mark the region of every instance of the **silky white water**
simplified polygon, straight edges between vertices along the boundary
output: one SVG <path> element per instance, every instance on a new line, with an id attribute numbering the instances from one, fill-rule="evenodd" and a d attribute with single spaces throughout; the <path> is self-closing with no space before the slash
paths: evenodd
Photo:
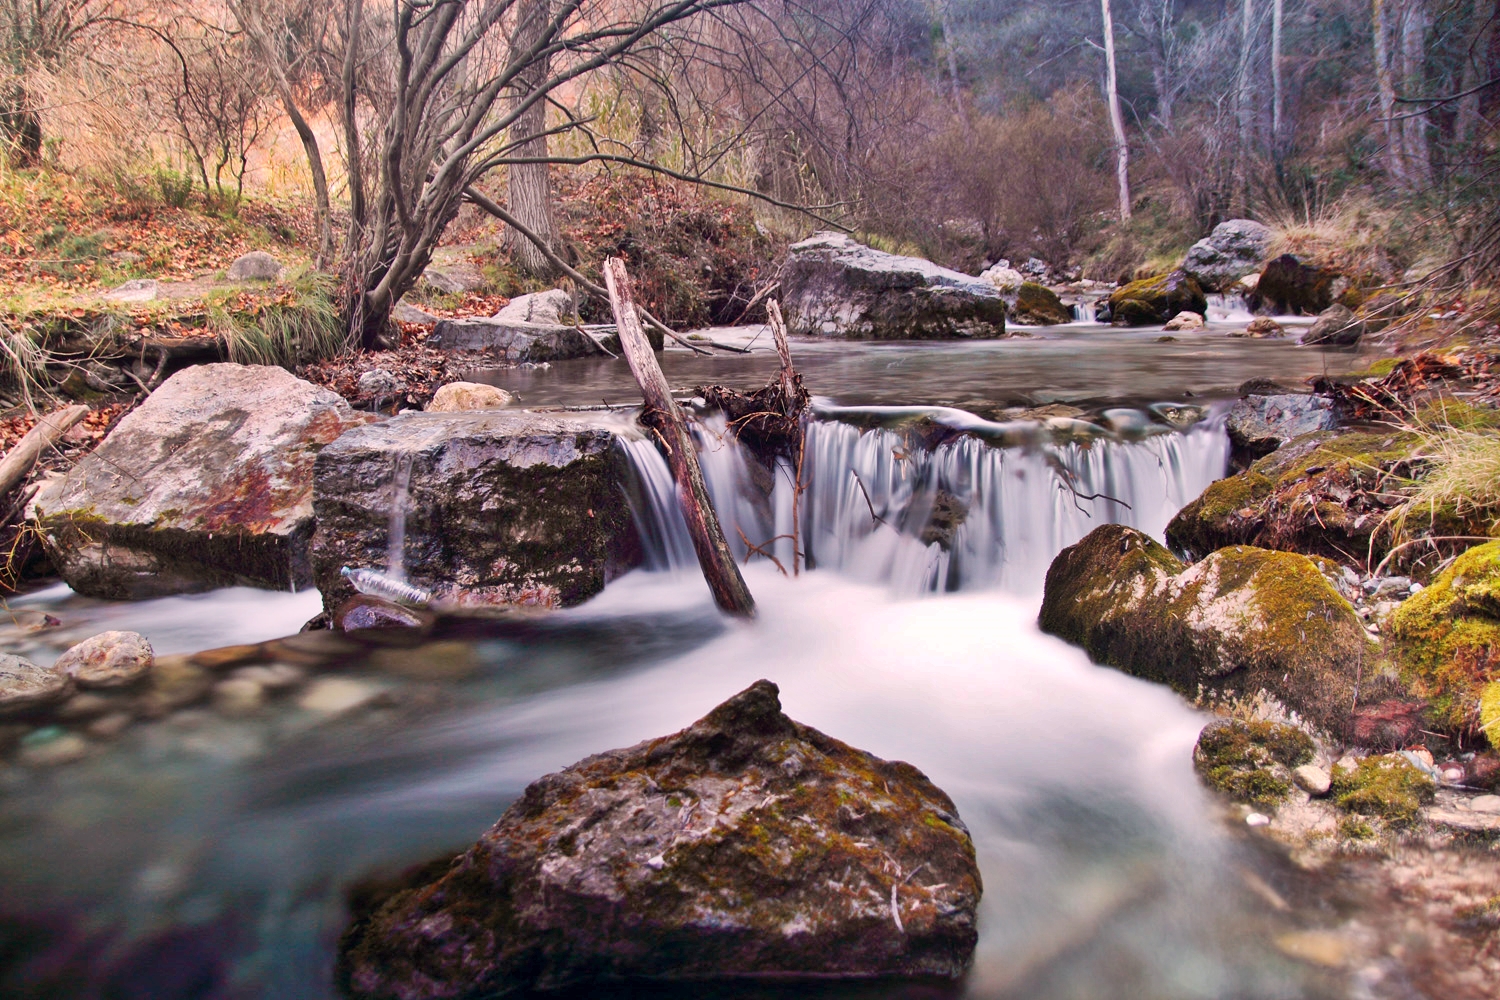
<path id="1" fill-rule="evenodd" d="M 1156 433 L 1138 440 L 1106 439 L 1004 448 L 967 434 L 930 449 L 913 444 L 909 435 L 886 429 L 863 430 L 839 421 L 814 420 L 808 424 L 798 534 L 807 565 L 863 581 L 885 583 L 904 594 L 999 588 L 1020 594 L 1039 594 L 1048 566 L 1057 553 L 1103 523 L 1123 523 L 1160 537 L 1173 514 L 1226 472 L 1230 446 L 1219 417 L 1180 433 Z M 785 461 L 777 465 L 770 502 L 759 501 L 745 452 L 718 420 L 709 420 L 699 432 L 700 455 L 706 481 L 736 555 L 743 560 L 753 546 L 773 554 L 784 569 L 793 567 L 793 471 Z M 694 567 L 696 560 L 665 460 L 649 440 L 625 444 L 640 485 L 634 502 L 650 565 L 657 569 Z M 934 531 L 935 513 L 947 523 Z"/>

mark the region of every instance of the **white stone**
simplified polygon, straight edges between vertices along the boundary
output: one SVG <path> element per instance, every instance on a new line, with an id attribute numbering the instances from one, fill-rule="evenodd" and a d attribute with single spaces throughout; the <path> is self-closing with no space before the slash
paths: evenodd
<path id="1" fill-rule="evenodd" d="M 125 631 L 110 631 L 95 635 L 69 648 L 54 665 L 54 670 L 72 678 L 83 688 L 106 688 L 128 686 L 148 674 L 155 663 L 154 652 L 148 640 L 138 633 Z"/>
<path id="2" fill-rule="evenodd" d="M 1326 770 L 1311 764 L 1297 767 L 1293 772 L 1293 778 L 1297 785 L 1305 791 L 1314 796 L 1321 796 L 1327 794 L 1331 787 L 1331 777 Z"/>
<path id="3" fill-rule="evenodd" d="M 1469 806 L 1472 811 L 1483 814 L 1500 815 L 1500 796 L 1494 795 L 1480 795 L 1470 801 Z"/>
<path id="4" fill-rule="evenodd" d="M 153 301 L 159 297 L 159 283 L 154 279 L 133 279 L 123 283 L 102 296 L 106 301 L 121 303 L 141 303 Z"/>
<path id="5" fill-rule="evenodd" d="M 545 325 L 570 325 L 576 320 L 574 300 L 572 294 L 562 289 L 554 289 L 544 292 L 521 295 L 513 299 L 493 317 L 496 321 L 527 323 Z"/>
<path id="6" fill-rule="evenodd" d="M 382 689 L 360 681 L 347 678 L 330 677 L 318 680 L 307 687 L 297 701 L 299 708 L 321 715 L 330 716 L 343 714 L 369 704 L 383 693 Z"/>
<path id="7" fill-rule="evenodd" d="M 513 401 L 512 394 L 493 386 L 461 381 L 446 384 L 439 388 L 426 410 L 430 412 L 455 412 L 481 410 L 503 409 Z"/>
<path id="8" fill-rule="evenodd" d="M 1164 325 L 1163 329 L 1167 331 L 1197 330 L 1203 328 L 1206 322 L 1204 316 L 1196 312 L 1188 311 L 1181 311 Z"/>

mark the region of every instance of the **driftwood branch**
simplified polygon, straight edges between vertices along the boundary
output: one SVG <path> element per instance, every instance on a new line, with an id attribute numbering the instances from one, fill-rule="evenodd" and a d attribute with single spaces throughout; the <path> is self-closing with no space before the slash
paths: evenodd
<path id="1" fill-rule="evenodd" d="M 605 265 L 605 277 L 623 351 L 646 401 L 645 419 L 665 440 L 679 499 L 700 564 L 718 606 L 727 612 L 745 617 L 754 616 L 754 601 L 735 562 L 710 499 L 685 418 L 678 407 L 643 330 L 624 263 L 619 258 L 609 258 Z"/>
<path id="2" fill-rule="evenodd" d="M 76 405 L 40 417 L 37 423 L 0 461 L 0 497 L 7 495 L 24 480 L 44 451 L 85 418 L 91 412 L 88 406 Z"/>

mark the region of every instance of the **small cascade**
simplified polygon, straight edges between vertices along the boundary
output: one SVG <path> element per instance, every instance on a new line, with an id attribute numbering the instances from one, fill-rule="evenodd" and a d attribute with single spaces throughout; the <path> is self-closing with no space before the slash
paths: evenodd
<path id="1" fill-rule="evenodd" d="M 1098 440 L 1027 447 L 997 447 L 965 434 L 931 449 L 913 445 L 908 435 L 888 429 L 865 430 L 834 420 L 814 421 L 809 425 L 800 512 L 802 543 L 808 567 L 892 586 L 897 592 L 918 593 L 997 588 L 1019 593 L 1037 593 L 1053 557 L 1101 523 L 1124 523 L 1160 537 L 1172 515 L 1226 471 L 1230 446 L 1221 419 L 1210 419 L 1183 433 L 1162 433 L 1135 440 Z M 742 452 L 715 418 L 698 429 L 704 473 L 731 546 L 741 560 L 750 552 L 772 555 L 790 572 L 794 473 L 786 463 L 778 463 L 767 489 L 765 468 Z M 653 569 L 686 568 L 696 564 L 666 463 L 649 441 L 625 446 L 638 474 L 635 510 Z"/>
<path id="2" fill-rule="evenodd" d="M 1071 309 L 1074 323 L 1083 324 L 1097 324 L 1097 304 L 1092 302 L 1079 302 L 1072 304 Z"/>
<path id="3" fill-rule="evenodd" d="M 409 504 L 409 493 L 414 457 L 412 452 L 406 451 L 396 455 L 393 469 L 392 494 L 388 535 L 387 568 L 385 577 L 396 583 L 406 582 L 405 563 L 406 523 Z"/>
<path id="4" fill-rule="evenodd" d="M 1209 294 L 1207 298 L 1207 314 L 1205 318 L 1208 322 L 1231 323 L 1248 323 L 1256 317 L 1251 313 L 1244 297 L 1237 294 Z"/>

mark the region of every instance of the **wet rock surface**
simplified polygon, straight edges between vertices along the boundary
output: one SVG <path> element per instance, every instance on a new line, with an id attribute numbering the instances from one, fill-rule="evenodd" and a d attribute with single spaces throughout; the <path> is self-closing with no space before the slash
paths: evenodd
<path id="1" fill-rule="evenodd" d="M 1009 319 L 1020 325 L 1041 326 L 1061 325 L 1072 322 L 1072 312 L 1050 288 L 1035 282 L 1023 282 L 1016 290 L 1013 301 L 1009 303 Z"/>
<path id="2" fill-rule="evenodd" d="M 1342 732 L 1357 700 L 1377 698 L 1382 686 L 1375 678 L 1361 676 L 1361 666 L 1377 652 L 1354 611 L 1311 560 L 1300 555 L 1241 546 L 1220 549 L 1194 565 L 1186 565 L 1149 537 L 1129 527 L 1107 524 L 1058 556 L 1048 571 L 1040 621 L 1041 629 L 1084 648 L 1096 661 L 1147 679 L 1167 683 L 1185 696 L 1211 702 L 1216 698 L 1268 696 L 1309 723 L 1329 731 Z"/>
<path id="3" fill-rule="evenodd" d="M 782 276 L 783 306 L 791 334 L 861 340 L 998 338 L 1005 335 L 1007 304 L 1002 292 L 990 282 L 941 267 L 923 259 L 893 255 L 864 246 L 841 234 L 821 233 L 791 247 Z"/>
<path id="4" fill-rule="evenodd" d="M 0 718 L 26 712 L 33 709 L 57 703 L 67 696 L 72 687 L 69 677 L 48 667 L 43 667 L 21 657 L 9 654 L 0 654 Z"/>
<path id="5" fill-rule="evenodd" d="M 1350 308 L 1336 303 L 1319 313 L 1317 320 L 1303 335 L 1300 341 L 1301 345 L 1342 346 L 1356 346 L 1366 331 L 1365 325 Z"/>
<path id="6" fill-rule="evenodd" d="M 1305 263 L 1292 254 L 1283 254 L 1266 265 L 1248 301 L 1253 312 L 1280 315 L 1318 315 L 1331 306 L 1337 296 L 1336 283 L 1339 277 L 1336 272 Z"/>
<path id="7" fill-rule="evenodd" d="M 629 474 L 615 440 L 627 425 L 606 417 L 553 415 L 524 411 L 474 411 L 449 413 L 410 413 L 348 433 L 317 455 L 314 503 L 318 521 L 311 552 L 315 581 L 330 612 L 354 594 L 340 574 L 342 567 L 387 570 L 391 509 L 398 502 L 406 505 L 405 569 L 411 582 L 449 599 L 476 604 L 528 604 L 552 607 L 576 605 L 601 591 L 606 582 L 640 563 L 640 548 L 622 485 Z M 397 462 L 410 462 L 409 487 L 404 501 L 397 500 Z"/>
<path id="8" fill-rule="evenodd" d="M 1282 394 L 1266 395 L 1252 394 L 1236 402 L 1227 416 L 1226 429 L 1235 447 L 1254 457 L 1260 457 L 1303 435 L 1336 428 L 1339 418 L 1335 402 L 1327 397 L 1308 394 Z"/>
<path id="9" fill-rule="evenodd" d="M 138 633 L 125 631 L 108 631 L 88 638 L 65 651 L 54 666 L 55 670 L 71 678 L 82 688 L 104 688 L 123 687 L 135 683 L 151 671 L 155 661 L 154 651 L 146 638 Z"/>
<path id="10" fill-rule="evenodd" d="M 1202 289 L 1192 277 L 1180 270 L 1130 283 L 1114 292 L 1108 299 L 1112 320 L 1115 324 L 1132 326 L 1164 324 L 1180 313 L 1191 312 L 1200 315 L 1207 315 L 1207 299 Z"/>
<path id="11" fill-rule="evenodd" d="M 312 583 L 307 547 L 312 528 L 313 465 L 317 452 L 347 430 L 374 418 L 354 412 L 342 398 L 277 368 L 212 363 L 187 369 L 168 380 L 64 477 L 46 482 L 34 502 L 46 548 L 64 579 L 80 594 L 115 599 L 137 599 L 236 584 L 285 589 Z"/>
<path id="12" fill-rule="evenodd" d="M 626 979 L 686 980 L 910 976 L 957 978 L 965 971 L 976 943 L 975 914 L 981 888 L 973 844 L 948 798 L 910 764 L 883 761 L 791 720 L 781 712 L 775 685 L 762 680 L 679 734 L 591 757 L 534 783 L 469 852 L 414 874 L 413 885 L 382 898 L 367 895 L 341 946 L 340 980 L 349 996 L 376 998 L 469 998 Z"/>

